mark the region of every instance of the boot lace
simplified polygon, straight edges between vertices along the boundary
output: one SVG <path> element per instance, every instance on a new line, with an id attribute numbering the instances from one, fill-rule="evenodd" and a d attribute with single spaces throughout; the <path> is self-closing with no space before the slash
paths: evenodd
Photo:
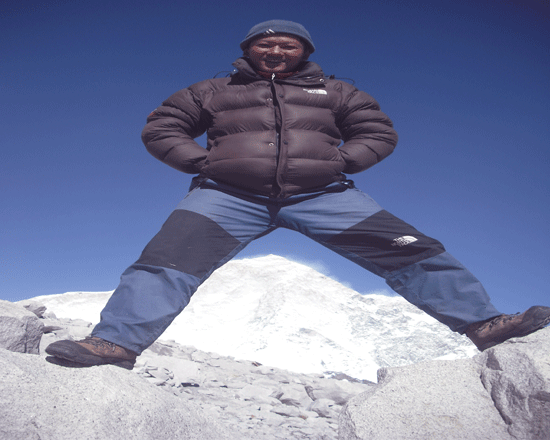
<path id="1" fill-rule="evenodd" d="M 496 326 L 507 323 L 508 322 L 514 319 L 520 313 L 514 313 L 516 314 L 506 315 L 502 315 L 498 316 L 487 322 L 485 326 L 484 327 L 489 329 L 489 330 Z"/>
<path id="2" fill-rule="evenodd" d="M 88 336 L 82 342 L 86 343 L 87 344 L 92 345 L 98 348 L 105 348 L 109 349 L 113 352 L 117 349 L 117 345 L 111 342 L 96 337 Z"/>

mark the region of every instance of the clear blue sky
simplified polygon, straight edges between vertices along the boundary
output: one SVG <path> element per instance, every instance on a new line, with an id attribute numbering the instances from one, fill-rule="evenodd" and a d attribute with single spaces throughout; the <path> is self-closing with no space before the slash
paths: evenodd
<path id="1" fill-rule="evenodd" d="M 7 1 L 0 6 L 0 100 L 1 104 L 0 219 L 0 299 L 12 300 L 76 290 L 95 291 L 115 289 L 121 272 L 134 261 L 187 190 L 191 177 L 167 167 L 147 153 L 139 138 L 147 115 L 174 91 L 233 68 L 231 64 L 240 54 L 238 44 L 253 24 L 277 17 L 302 22 L 310 32 L 318 49 L 310 59 L 319 63 L 326 73 L 355 80 L 356 86 L 374 96 L 394 122 L 401 139 L 393 155 L 368 171 L 352 177 L 361 188 L 392 213 L 439 240 L 483 282 L 497 307 L 505 313 L 519 312 L 534 304 L 550 305 L 547 279 L 550 260 L 550 171 L 550 18 L 548 1 L 492 0 L 375 0 L 238 2 L 188 1 Z M 384 288 L 383 281 L 293 232 L 278 231 L 246 248 L 241 257 L 272 253 L 323 266 L 327 273 L 363 292 Z"/>

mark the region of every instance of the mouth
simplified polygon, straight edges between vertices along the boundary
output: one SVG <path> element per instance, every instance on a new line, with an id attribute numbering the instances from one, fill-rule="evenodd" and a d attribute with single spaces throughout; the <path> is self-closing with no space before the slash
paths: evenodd
<path id="1" fill-rule="evenodd" d="M 284 62 L 284 60 L 280 58 L 275 59 L 271 58 L 269 59 L 265 59 L 264 62 L 267 65 L 272 66 L 276 66 Z"/>

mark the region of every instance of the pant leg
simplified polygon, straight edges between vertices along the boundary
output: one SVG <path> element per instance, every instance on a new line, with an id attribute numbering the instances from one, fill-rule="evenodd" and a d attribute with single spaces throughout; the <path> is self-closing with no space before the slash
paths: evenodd
<path id="1" fill-rule="evenodd" d="M 139 259 L 122 274 L 120 283 L 101 314 L 101 320 L 91 334 L 140 353 L 157 339 L 189 302 L 192 295 L 211 273 L 231 259 L 251 241 L 273 230 L 272 219 L 266 207 L 213 189 L 196 188 L 188 194 L 168 218 L 157 235 L 148 243 Z"/>
<path id="2" fill-rule="evenodd" d="M 463 333 L 469 325 L 502 314 L 496 310 L 481 283 L 464 266 L 448 253 L 440 242 L 423 234 L 411 226 L 384 210 L 369 196 L 357 189 L 353 188 L 341 192 L 327 193 L 316 198 L 287 206 L 278 215 L 284 219 L 284 226 L 301 232 L 366 269 L 384 278 L 389 286 L 407 300 L 455 331 Z"/>

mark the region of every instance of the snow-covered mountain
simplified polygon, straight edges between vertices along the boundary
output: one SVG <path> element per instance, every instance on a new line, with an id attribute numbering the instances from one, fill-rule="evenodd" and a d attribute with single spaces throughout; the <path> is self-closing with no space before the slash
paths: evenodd
<path id="1" fill-rule="evenodd" d="M 192 345 L 201 350 L 260 362 L 264 364 L 297 372 L 308 373 L 332 371 L 341 372 L 357 378 L 376 381 L 376 372 L 379 367 L 405 365 L 429 359 L 453 359 L 473 356 L 477 351 L 467 338 L 452 332 L 446 327 L 397 296 L 390 296 L 377 293 L 362 295 L 305 265 L 277 256 L 269 256 L 231 261 L 217 271 L 196 292 L 190 304 L 161 337 L 185 345 Z M 97 323 L 100 312 L 112 292 L 71 292 L 62 294 L 32 298 L 42 303 L 59 318 L 78 318 Z"/>

